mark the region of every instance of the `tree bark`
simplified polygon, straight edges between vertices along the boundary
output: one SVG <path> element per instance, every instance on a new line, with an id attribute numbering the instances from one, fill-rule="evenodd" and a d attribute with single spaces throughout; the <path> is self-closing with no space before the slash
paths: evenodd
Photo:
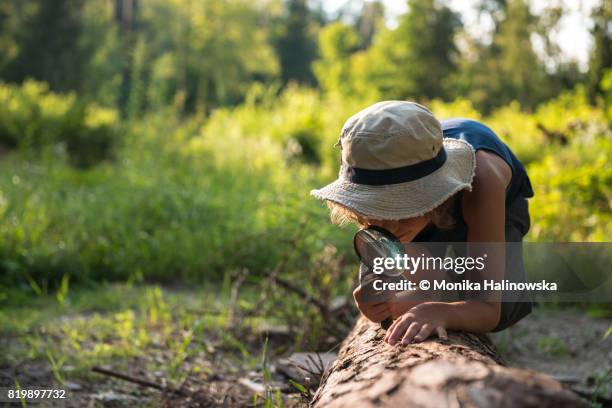
<path id="1" fill-rule="evenodd" d="M 313 407 L 441 407 L 581 407 L 587 405 L 571 391 L 564 390 L 559 382 L 543 374 L 528 370 L 505 367 L 488 337 L 464 333 L 449 333 L 449 340 L 430 339 L 422 343 L 396 347 L 383 342 L 385 330 L 361 317 L 344 342 L 337 359 L 322 379 L 321 385 L 311 402 Z"/>

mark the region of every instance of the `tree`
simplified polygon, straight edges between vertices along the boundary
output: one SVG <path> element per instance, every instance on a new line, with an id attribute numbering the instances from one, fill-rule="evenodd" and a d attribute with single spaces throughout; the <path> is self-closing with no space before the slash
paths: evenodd
<path id="1" fill-rule="evenodd" d="M 366 49 L 370 47 L 372 43 L 376 33 L 381 25 L 384 23 L 384 7 L 383 3 L 377 0 L 378 1 L 365 2 L 363 3 L 362 10 L 355 24 L 356 28 L 361 40 L 360 49 Z"/>
<path id="2" fill-rule="evenodd" d="M 591 99 L 594 100 L 597 95 L 604 95 L 604 90 L 602 87 L 602 83 L 606 70 L 612 68 L 612 30 L 610 22 L 612 19 L 612 4 L 608 1 L 602 0 L 601 4 L 593 10 L 592 17 L 594 23 L 592 33 L 594 41 L 594 45 L 590 55 L 588 77 L 588 88 Z"/>
<path id="3" fill-rule="evenodd" d="M 319 40 L 319 46 L 321 58 L 314 63 L 313 68 L 318 82 L 325 92 L 338 92 L 345 95 L 351 92 L 352 81 L 350 68 L 351 64 L 351 56 L 357 49 L 360 42 L 360 38 L 353 28 L 341 22 L 336 22 L 327 26 L 320 31 Z"/>
<path id="4" fill-rule="evenodd" d="M 541 99 L 539 95 L 539 87 L 545 86 L 546 75 L 544 69 L 533 48 L 532 41 L 532 35 L 535 31 L 535 20 L 529 9 L 528 4 L 523 0 L 510 0 L 507 5 L 505 18 L 501 21 L 499 33 L 494 37 L 494 56 L 498 59 L 501 78 L 503 101 L 508 102 L 512 100 L 518 100 L 522 107 L 533 108 Z"/>
<path id="5" fill-rule="evenodd" d="M 9 52 L 9 60 L 2 63 L 0 75 L 9 81 L 22 82 L 26 77 L 48 82 L 52 90 L 61 92 L 78 89 L 86 75 L 84 69 L 92 53 L 91 49 L 83 46 L 80 40 L 83 32 L 82 15 L 84 0 L 61 0 L 53 1 L 37 0 L 28 2 L 8 1 L 2 5 L 4 10 L 16 14 L 2 17 L 2 33 L 3 41 Z"/>
<path id="6" fill-rule="evenodd" d="M 142 90 L 138 75 L 134 74 L 136 47 L 138 36 L 139 0 L 114 0 L 114 19 L 118 28 L 120 42 L 121 56 L 121 85 L 118 97 L 118 106 L 123 115 L 127 115 L 128 107 L 131 101 L 132 108 L 136 105 L 135 101 L 135 93 Z M 142 61 L 136 60 L 137 64 Z M 142 46 L 139 51 L 142 53 Z M 136 70 L 140 70 L 137 65 Z"/>
<path id="7" fill-rule="evenodd" d="M 205 113 L 216 107 L 240 102 L 252 81 L 270 79 L 278 74 L 278 64 L 273 49 L 269 44 L 268 27 L 263 24 L 266 2 L 253 3 L 246 0 L 151 0 L 143 3 L 140 9 L 140 24 L 138 46 L 132 52 L 138 51 L 137 60 L 143 69 L 130 69 L 131 80 L 138 78 L 144 81 L 143 88 L 133 90 L 146 96 L 144 103 L 136 102 L 136 106 L 141 105 L 159 107 L 173 105 L 183 113 L 201 112 Z M 140 99 L 135 97 L 131 101 Z"/>
<path id="8" fill-rule="evenodd" d="M 370 60 L 372 67 L 371 75 L 373 83 L 381 90 L 383 96 L 389 98 L 400 98 L 421 99 L 442 98 L 448 95 L 447 81 L 455 71 L 458 60 L 458 53 L 455 43 L 455 35 L 461 24 L 459 16 L 437 0 L 410 0 L 408 12 L 400 18 L 398 27 L 394 30 L 383 31 L 375 41 L 371 49 Z"/>
<path id="9" fill-rule="evenodd" d="M 285 83 L 292 80 L 301 83 L 313 85 L 316 81 L 311 68 L 312 62 L 316 59 L 317 55 L 316 37 L 315 30 L 315 16 L 308 7 L 306 0 L 286 0 L 286 9 L 284 14 L 279 21 L 274 41 L 275 48 L 280 61 L 282 81 Z"/>
<path id="10" fill-rule="evenodd" d="M 458 81 L 458 94 L 468 97 L 483 113 L 488 113 L 494 108 L 516 100 L 526 109 L 532 109 L 539 103 L 554 93 L 554 89 L 544 65 L 537 55 L 532 44 L 532 38 L 539 32 L 538 20 L 531 12 L 525 0 L 509 0 L 502 2 L 493 1 L 497 6 L 491 7 L 496 25 L 490 45 L 476 40 L 471 42 L 472 56 L 462 61 L 461 77 Z M 503 14 L 498 10 L 505 3 Z"/>
<path id="11" fill-rule="evenodd" d="M 485 15 L 491 18 L 494 23 L 494 27 L 498 27 L 498 23 L 503 17 L 507 4 L 507 0 L 481 0 L 476 3 L 476 9 L 479 14 L 480 19 Z"/>
<path id="12" fill-rule="evenodd" d="M 115 4 L 111 2 L 89 1 L 85 2 L 83 13 L 83 23 L 84 29 L 79 42 L 87 49 L 92 50 L 91 57 L 84 62 L 86 75 L 81 81 L 79 88 L 80 95 L 97 103 L 109 107 L 116 107 L 119 100 L 122 83 L 123 59 L 120 34 L 115 18 Z"/>

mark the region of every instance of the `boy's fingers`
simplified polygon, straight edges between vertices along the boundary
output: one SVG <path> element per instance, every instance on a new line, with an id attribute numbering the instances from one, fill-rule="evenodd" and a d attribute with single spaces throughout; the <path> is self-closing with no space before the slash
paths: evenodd
<path id="1" fill-rule="evenodd" d="M 424 324 L 421 328 L 419 332 L 414 336 L 414 340 L 415 342 L 419 342 L 423 341 L 429 337 L 432 332 L 434 328 L 432 325 L 428 324 Z"/>
<path id="2" fill-rule="evenodd" d="M 414 323 L 409 320 L 405 319 L 398 319 L 397 323 L 388 331 L 388 344 L 393 345 L 397 343 L 401 338 L 405 332 L 412 323 Z"/>
<path id="3" fill-rule="evenodd" d="M 444 339 L 444 340 L 448 339 L 447 333 L 444 327 L 438 326 L 436 329 L 437 334 L 440 339 Z"/>
<path id="4" fill-rule="evenodd" d="M 401 338 L 411 325 L 416 323 L 411 321 L 410 319 L 402 318 L 398 323 L 393 329 L 389 337 L 388 343 L 392 345 L 396 344 Z"/>
<path id="5" fill-rule="evenodd" d="M 415 322 L 413 322 L 405 333 L 402 339 L 401 343 L 404 344 L 409 344 L 417 333 L 421 330 L 421 327 L 419 323 Z"/>
<path id="6" fill-rule="evenodd" d="M 389 342 L 391 336 L 396 326 L 400 324 L 403 319 L 401 318 L 397 318 L 399 319 L 395 319 L 392 324 L 387 330 L 384 340 L 385 342 Z"/>

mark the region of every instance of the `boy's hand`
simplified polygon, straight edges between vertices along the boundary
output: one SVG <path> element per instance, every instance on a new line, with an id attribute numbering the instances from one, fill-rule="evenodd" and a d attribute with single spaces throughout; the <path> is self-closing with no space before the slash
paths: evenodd
<path id="1" fill-rule="evenodd" d="M 393 319 L 397 319 L 405 313 L 414 307 L 419 304 L 419 302 L 411 301 L 405 301 L 395 300 L 389 304 L 389 305 Z"/>
<path id="2" fill-rule="evenodd" d="M 440 339 L 447 339 L 446 324 L 443 314 L 438 305 L 424 303 L 410 309 L 396 320 L 388 330 L 384 340 L 391 345 L 400 344 L 408 344 L 412 342 L 422 342 L 435 332 Z"/>
<path id="3" fill-rule="evenodd" d="M 376 323 L 380 323 L 387 318 L 392 316 L 392 312 L 390 303 L 386 302 L 365 302 L 362 298 L 362 293 L 361 286 L 359 286 L 354 290 L 353 294 L 356 304 L 361 313 L 367 318 L 372 321 Z"/>

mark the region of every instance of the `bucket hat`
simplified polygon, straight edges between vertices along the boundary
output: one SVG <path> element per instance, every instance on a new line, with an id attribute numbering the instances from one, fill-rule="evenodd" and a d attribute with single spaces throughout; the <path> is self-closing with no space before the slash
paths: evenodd
<path id="1" fill-rule="evenodd" d="M 439 206 L 451 196 L 462 189 L 470 189 L 475 170 L 475 155 L 473 147 L 463 140 L 444 138 L 440 123 L 427 108 L 417 103 L 405 101 L 384 101 L 375 104 L 350 117 L 343 126 L 338 143 L 342 150 L 340 171 L 336 180 L 320 189 L 312 190 L 310 194 L 319 199 L 333 201 L 371 219 L 396 220 L 420 216 Z"/>

